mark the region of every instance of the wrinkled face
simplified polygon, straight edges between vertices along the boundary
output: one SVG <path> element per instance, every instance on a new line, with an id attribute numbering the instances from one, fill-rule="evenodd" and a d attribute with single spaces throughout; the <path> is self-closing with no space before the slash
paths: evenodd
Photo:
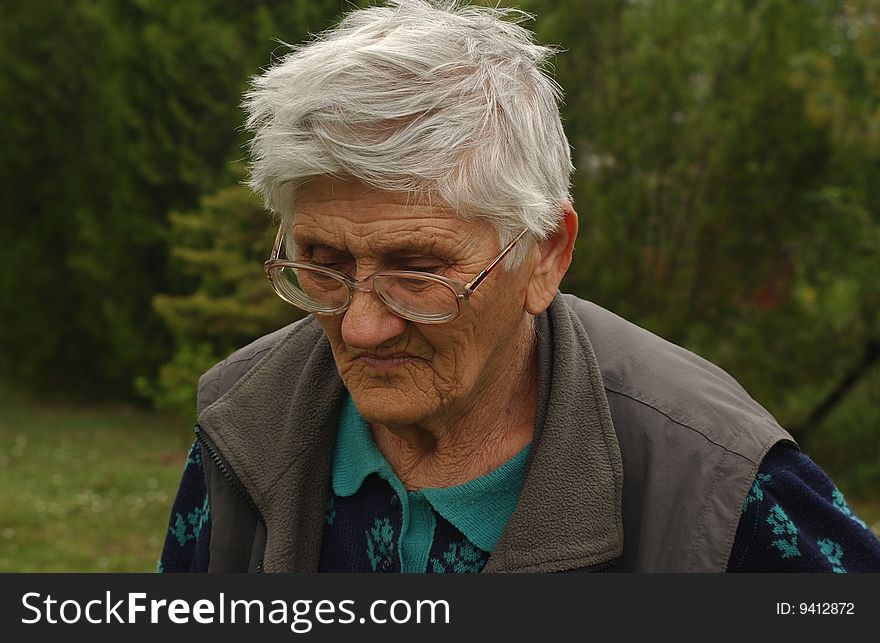
<path id="1" fill-rule="evenodd" d="M 349 309 L 344 314 L 316 317 L 329 339 L 338 370 L 357 407 L 367 421 L 391 427 L 463 417 L 511 381 L 511 368 L 529 320 L 524 307 L 530 262 L 511 272 L 498 265 L 463 306 L 461 315 L 449 323 L 434 325 L 412 323 L 393 314 L 373 293 L 355 292 Z M 359 183 L 321 178 L 307 184 L 298 192 L 291 233 L 294 259 L 325 265 L 360 280 L 384 269 L 427 271 L 467 283 L 491 262 L 500 250 L 495 230 L 487 222 L 462 220 L 440 207 L 418 202 L 404 194 L 373 190 Z"/>

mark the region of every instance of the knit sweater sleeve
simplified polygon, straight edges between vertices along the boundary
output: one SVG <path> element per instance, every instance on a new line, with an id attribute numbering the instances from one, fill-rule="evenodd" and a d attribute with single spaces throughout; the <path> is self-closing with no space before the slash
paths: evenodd
<path id="1" fill-rule="evenodd" d="M 768 453 L 744 502 L 743 510 L 728 565 L 728 572 L 880 572 L 880 542 L 865 522 L 853 513 L 839 490 L 822 470 L 806 455 L 789 445 L 778 445 Z"/>
<path id="2" fill-rule="evenodd" d="M 164 544 L 156 570 L 161 573 L 184 572 L 208 572 L 210 534 L 211 528 L 209 503 L 201 457 L 201 450 L 198 442 L 194 442 L 188 453 L 180 485 L 172 507 Z"/>

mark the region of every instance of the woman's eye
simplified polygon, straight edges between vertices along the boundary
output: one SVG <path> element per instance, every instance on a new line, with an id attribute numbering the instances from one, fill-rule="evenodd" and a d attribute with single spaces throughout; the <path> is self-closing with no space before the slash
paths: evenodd
<path id="1" fill-rule="evenodd" d="M 434 262 L 408 262 L 404 261 L 395 266 L 391 269 L 437 274 L 441 273 L 450 267 L 446 264 Z"/>
<path id="2" fill-rule="evenodd" d="M 346 274 L 352 270 L 353 262 L 343 258 L 323 257 L 314 257 L 305 259 L 306 262 L 323 268 L 341 272 Z"/>
<path id="3" fill-rule="evenodd" d="M 432 273 L 436 273 L 440 272 L 443 268 L 443 266 L 436 265 L 434 266 L 411 266 L 403 268 L 405 270 L 419 272 Z"/>

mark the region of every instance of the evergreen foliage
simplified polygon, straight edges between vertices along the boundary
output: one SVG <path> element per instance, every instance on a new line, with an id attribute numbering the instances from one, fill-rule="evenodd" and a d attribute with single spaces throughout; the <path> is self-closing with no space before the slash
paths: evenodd
<path id="1" fill-rule="evenodd" d="M 721 364 L 803 441 L 803 447 L 819 449 L 835 469 L 857 461 L 854 476 L 868 489 L 880 487 L 880 423 L 874 410 L 880 402 L 880 193 L 880 146 L 880 4 L 876 0 L 795 2 L 783 0 L 659 2 L 527 2 L 526 6 L 538 14 L 537 29 L 543 40 L 560 43 L 567 49 L 557 60 L 557 79 L 567 89 L 566 122 L 578 169 L 574 189 L 582 226 L 574 267 L 564 286 Z"/>
<path id="2" fill-rule="evenodd" d="M 191 212 L 170 214 L 171 264 L 179 294 L 156 294 L 152 305 L 174 337 L 175 349 L 172 359 L 160 367 L 156 382 L 144 377 L 137 381 L 139 390 L 161 407 L 192 412 L 198 376 L 237 348 L 259 336 L 302 317 L 302 312 L 279 299 L 269 286 L 262 268 L 275 234 L 268 217 L 255 196 L 243 185 L 232 185 L 202 199 L 199 208 Z"/>
<path id="3" fill-rule="evenodd" d="M 155 293 L 176 291 L 175 275 L 169 273 L 170 211 L 196 207 L 200 195 L 234 183 L 228 163 L 242 156 L 240 97 L 249 77 L 267 63 L 280 35 L 294 42 L 331 24 L 345 3 L 327 0 L 225 2 L 221 0 L 132 0 L 48 0 L 36 4 L 21 0 L 5 3 L 0 28 L 0 112 L 5 116 L 0 135 L 0 171 L 3 223 L 0 233 L 0 319 L 0 375 L 26 387 L 92 398 L 132 396 L 134 377 L 153 374 L 180 341 L 151 306 Z"/>

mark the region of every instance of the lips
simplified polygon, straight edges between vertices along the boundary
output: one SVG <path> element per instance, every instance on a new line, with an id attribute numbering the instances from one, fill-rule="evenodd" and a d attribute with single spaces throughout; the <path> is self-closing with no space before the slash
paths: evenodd
<path id="1" fill-rule="evenodd" d="M 387 371 L 399 368 L 418 359 L 413 355 L 406 353 L 394 353 L 385 355 L 381 355 L 366 353 L 358 356 L 357 359 L 372 369 L 380 371 Z"/>

